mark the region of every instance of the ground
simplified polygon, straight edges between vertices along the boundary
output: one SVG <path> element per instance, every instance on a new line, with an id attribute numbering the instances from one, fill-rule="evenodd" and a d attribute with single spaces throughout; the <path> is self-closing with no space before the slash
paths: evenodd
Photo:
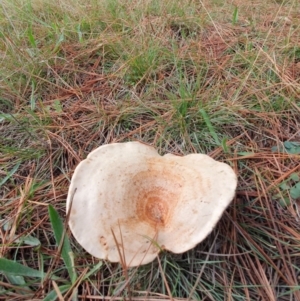
<path id="1" fill-rule="evenodd" d="M 118 0 L 90 1 L 64 0 L 2 0 L 0 14 L 0 221 L 1 225 L 0 300 L 25 300 L 150 300 L 300 300 L 300 224 L 300 178 L 300 5 L 298 1 L 240 1 L 148 0 L 132 1 Z M 152 263 L 131 270 L 119 264 L 99 260 L 86 253 L 77 243 L 67 227 L 66 200 L 69 184 L 75 168 L 92 150 L 105 143 L 138 141 L 154 146 L 161 154 L 170 153 L 181 156 L 191 153 L 204 153 L 231 166 L 239 177 L 236 196 L 211 234 L 195 248 L 180 255 L 164 252 Z M 65 244 L 59 243 L 64 236 Z"/>

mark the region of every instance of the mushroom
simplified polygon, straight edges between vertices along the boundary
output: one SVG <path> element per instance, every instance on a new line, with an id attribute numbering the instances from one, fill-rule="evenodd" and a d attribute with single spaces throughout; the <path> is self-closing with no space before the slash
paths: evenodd
<path id="1" fill-rule="evenodd" d="M 210 233 L 233 198 L 237 184 L 237 178 L 231 167 L 224 163 L 218 162 L 204 154 L 190 154 L 182 157 L 168 154 L 161 157 L 153 147 L 137 142 L 105 144 L 91 152 L 77 167 L 72 178 L 67 200 L 67 209 L 69 216 L 69 226 L 75 238 L 84 249 L 95 257 L 113 262 L 125 262 L 128 267 L 136 266 L 148 263 L 155 259 L 159 252 L 163 249 L 176 253 L 182 253 L 194 247 Z"/>

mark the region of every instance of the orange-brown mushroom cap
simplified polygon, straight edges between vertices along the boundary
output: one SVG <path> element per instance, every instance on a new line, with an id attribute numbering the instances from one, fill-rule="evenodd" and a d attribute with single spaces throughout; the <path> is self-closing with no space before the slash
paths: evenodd
<path id="1" fill-rule="evenodd" d="M 163 248 L 174 253 L 182 253 L 192 248 L 206 237 L 211 231 L 234 196 L 237 183 L 237 177 L 229 165 L 216 161 L 204 154 L 192 154 L 182 157 L 169 154 L 160 156 L 154 148 L 138 142 L 129 142 L 111 144 L 99 147 L 89 154 L 87 158 L 78 165 L 72 178 L 67 201 L 67 210 L 71 210 L 69 218 L 70 228 L 74 236 L 84 249 L 97 258 L 106 259 L 112 262 L 121 262 L 120 253 L 127 266 L 135 266 L 151 262 Z"/>

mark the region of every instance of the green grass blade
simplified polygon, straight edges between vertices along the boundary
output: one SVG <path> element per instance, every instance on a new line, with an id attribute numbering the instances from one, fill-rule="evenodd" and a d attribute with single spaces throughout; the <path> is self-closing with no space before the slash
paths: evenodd
<path id="1" fill-rule="evenodd" d="M 65 34 L 61 33 L 57 42 L 54 48 L 53 53 L 56 53 L 59 49 L 61 44 L 65 39 L 64 35 Z"/>
<path id="2" fill-rule="evenodd" d="M 103 266 L 103 262 L 101 261 L 93 267 L 83 278 L 83 280 L 85 280 L 89 278 L 89 277 L 97 272 L 98 272 L 99 269 Z"/>
<path id="3" fill-rule="evenodd" d="M 0 187 L 5 184 L 8 179 L 17 171 L 21 163 L 20 161 L 19 163 L 17 163 L 9 173 L 2 179 L 0 183 Z"/>
<path id="4" fill-rule="evenodd" d="M 239 7 L 235 6 L 232 18 L 232 24 L 235 25 L 237 23 L 238 19 L 238 8 Z"/>
<path id="5" fill-rule="evenodd" d="M 7 274 L 6 276 L 9 282 L 14 285 L 21 286 L 26 286 L 26 284 L 25 280 L 23 276 L 19 276 Z M 29 287 L 28 290 L 30 290 Z"/>
<path id="6" fill-rule="evenodd" d="M 27 32 L 29 41 L 32 47 L 36 48 L 36 42 L 33 34 L 32 27 L 31 25 L 30 27 L 29 27 Z"/>
<path id="7" fill-rule="evenodd" d="M 227 143 L 227 139 L 225 138 L 223 138 L 222 141 L 222 147 L 224 152 L 227 153 L 229 152 L 229 149 L 226 143 Z"/>
<path id="8" fill-rule="evenodd" d="M 28 236 L 22 236 L 18 238 L 15 239 L 15 242 L 21 244 L 23 244 L 31 246 L 36 247 L 41 245 L 41 242 L 36 238 L 30 235 L 26 235 Z"/>
<path id="9" fill-rule="evenodd" d="M 0 272 L 6 274 L 18 276 L 22 276 L 33 277 L 44 278 L 45 274 L 39 271 L 23 265 L 17 262 L 3 258 L 0 258 Z"/>
<path id="10" fill-rule="evenodd" d="M 203 118 L 205 123 L 206 123 L 208 129 L 210 133 L 214 139 L 217 145 L 220 145 L 221 144 L 219 139 L 210 120 L 208 115 L 204 109 L 200 109 L 199 111 Z"/>
<path id="11" fill-rule="evenodd" d="M 57 245 L 60 246 L 61 244 L 62 238 L 63 240 L 61 251 L 61 255 L 68 271 L 72 283 L 76 282 L 77 276 L 74 268 L 73 259 L 73 253 L 71 247 L 70 242 L 67 236 L 68 235 L 64 235 L 65 231 L 63 223 L 57 211 L 50 205 L 49 204 L 48 210 L 51 223 Z"/>
<path id="12" fill-rule="evenodd" d="M 58 296 L 57 295 L 56 291 L 54 290 L 50 292 L 43 300 L 44 301 L 56 301 Z M 69 284 L 67 285 L 63 285 L 58 287 L 60 291 L 62 294 L 68 291 L 71 287 L 71 285 Z"/>
<path id="13" fill-rule="evenodd" d="M 9 282 L 13 285 L 21 287 L 25 289 L 29 292 L 33 292 L 32 291 L 26 282 L 23 276 L 18 276 L 14 275 L 6 274 L 6 276 Z M 21 294 L 25 294 L 25 292 L 23 291 L 18 292 Z"/>

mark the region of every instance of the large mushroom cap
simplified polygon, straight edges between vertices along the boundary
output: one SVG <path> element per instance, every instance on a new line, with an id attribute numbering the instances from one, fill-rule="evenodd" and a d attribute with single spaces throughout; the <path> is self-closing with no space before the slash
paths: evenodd
<path id="1" fill-rule="evenodd" d="M 204 154 L 192 154 L 182 157 L 169 154 L 160 156 L 154 148 L 137 142 L 111 144 L 99 147 L 89 154 L 87 158 L 78 165 L 72 179 L 67 200 L 67 210 L 71 210 L 69 218 L 70 229 L 77 240 L 89 253 L 96 257 L 114 262 L 120 262 L 120 253 L 128 266 L 135 266 L 151 262 L 163 248 L 174 253 L 182 253 L 192 248 L 206 237 L 211 231 L 234 196 L 237 183 L 237 177 L 230 166 L 216 161 Z"/>

